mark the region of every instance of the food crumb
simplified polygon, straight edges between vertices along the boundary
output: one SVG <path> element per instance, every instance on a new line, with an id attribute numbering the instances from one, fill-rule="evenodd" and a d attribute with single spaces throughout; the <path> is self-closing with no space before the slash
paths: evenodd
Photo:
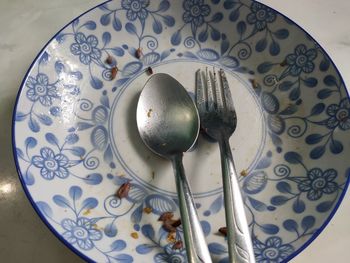
<path id="1" fill-rule="evenodd" d="M 118 190 L 117 189 L 116 196 L 121 199 L 127 197 L 131 186 L 130 182 L 125 182 L 127 183 L 122 184 Z"/>
<path id="2" fill-rule="evenodd" d="M 281 66 L 283 67 L 287 65 L 287 61 L 285 60 L 281 62 L 280 65 Z"/>
<path id="3" fill-rule="evenodd" d="M 159 218 L 158 221 L 164 221 L 162 222 L 172 219 L 174 215 L 173 212 L 167 212 L 163 213 Z"/>
<path id="4" fill-rule="evenodd" d="M 256 80 L 257 79 L 250 79 L 250 81 L 252 85 L 253 88 L 256 89 L 260 86 L 258 84 Z"/>
<path id="5" fill-rule="evenodd" d="M 166 143 L 162 143 L 162 146 L 166 146 L 168 144 Z"/>
<path id="6" fill-rule="evenodd" d="M 85 216 L 90 214 L 91 213 L 91 209 L 87 209 L 83 214 Z"/>
<path id="7" fill-rule="evenodd" d="M 110 65 L 113 63 L 113 59 L 112 56 L 109 55 L 106 60 L 106 62 L 109 66 Z"/>
<path id="8" fill-rule="evenodd" d="M 248 175 L 248 171 L 245 169 L 243 169 L 240 173 L 241 176 L 247 176 Z"/>
<path id="9" fill-rule="evenodd" d="M 167 241 L 170 243 L 175 243 L 176 241 L 176 233 L 175 232 L 171 232 L 169 233 L 168 233 L 167 237 Z"/>
<path id="10" fill-rule="evenodd" d="M 176 250 L 184 248 L 183 247 L 183 242 L 181 240 L 177 240 L 179 241 L 176 241 L 172 247 L 172 249 Z"/>
<path id="11" fill-rule="evenodd" d="M 139 237 L 137 232 L 133 232 L 130 234 L 132 238 L 137 239 L 139 238 L 137 237 Z"/>
<path id="12" fill-rule="evenodd" d="M 144 209 L 143 207 L 143 212 L 147 214 L 150 214 L 151 213 L 153 209 L 150 207 L 145 207 Z"/>
<path id="13" fill-rule="evenodd" d="M 225 236 L 227 236 L 227 227 L 223 227 L 219 228 L 218 232 Z"/>
<path id="14" fill-rule="evenodd" d="M 138 59 L 140 59 L 143 54 L 142 52 L 142 48 L 138 48 L 135 53 L 135 57 Z"/>
<path id="15" fill-rule="evenodd" d="M 152 75 L 153 73 L 153 69 L 150 67 L 149 66 L 146 70 L 146 71 L 148 75 Z"/>
<path id="16" fill-rule="evenodd" d="M 151 116 L 151 114 L 153 110 L 151 109 L 150 108 L 147 114 L 147 117 L 150 118 Z"/>
<path id="17" fill-rule="evenodd" d="M 181 219 L 176 219 L 178 220 L 173 221 L 171 225 L 176 228 L 177 227 L 181 225 Z"/>
<path id="18" fill-rule="evenodd" d="M 111 70 L 111 78 L 109 79 L 113 80 L 116 76 L 118 72 L 118 68 L 117 67 L 113 67 Z"/>
<path id="19" fill-rule="evenodd" d="M 99 227 L 97 224 L 93 224 L 92 227 L 97 230 L 103 230 L 103 227 Z"/>
<path id="20" fill-rule="evenodd" d="M 168 232 L 176 232 L 176 226 L 175 228 L 172 224 L 172 220 L 168 220 L 162 223 L 164 224 L 162 225 L 163 229 L 167 231 Z"/>

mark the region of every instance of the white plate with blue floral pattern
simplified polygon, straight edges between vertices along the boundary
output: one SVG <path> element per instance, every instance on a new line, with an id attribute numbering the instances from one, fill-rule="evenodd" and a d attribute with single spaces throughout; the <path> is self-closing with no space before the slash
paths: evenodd
<path id="1" fill-rule="evenodd" d="M 154 72 L 166 72 L 178 79 L 193 96 L 196 69 L 208 66 L 226 70 L 238 115 L 238 128 L 231 139 L 237 170 L 243 174 L 240 179 L 257 262 L 279 262 L 291 259 L 307 246 L 324 228 L 334 214 L 341 201 L 347 187 L 350 126 L 350 105 L 342 78 L 326 53 L 307 33 L 287 18 L 265 5 L 247 0 L 190 0 L 176 1 L 123 0 L 104 3 L 77 18 L 51 39 L 36 59 L 25 77 L 18 96 L 14 117 L 13 136 L 15 159 L 25 192 L 43 221 L 66 245 L 87 261 L 106 262 L 187 262 L 184 249 L 174 250 L 157 218 L 164 212 L 172 211 L 179 217 L 178 204 L 170 163 L 149 152 L 140 139 L 136 127 L 135 112 L 138 96 L 148 76 L 146 69 L 151 66 Z M 226 239 L 216 231 L 225 224 L 222 219 L 224 214 L 219 155 L 217 144 L 200 135 L 195 148 L 184 156 L 184 165 L 193 190 L 198 211 L 214 262 L 228 262 Z M 124 199 L 117 198 L 114 193 L 125 182 L 131 182 L 130 194 Z M 112 67 L 118 67 L 119 71 L 113 80 Z M 138 48 L 142 49 L 142 57 L 136 58 L 135 53 Z M 176 239 L 182 239 L 181 226 L 176 233 Z"/>

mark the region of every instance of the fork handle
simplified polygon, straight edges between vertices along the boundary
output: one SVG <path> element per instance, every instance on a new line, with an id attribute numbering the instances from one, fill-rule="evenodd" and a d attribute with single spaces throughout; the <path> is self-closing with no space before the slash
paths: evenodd
<path id="1" fill-rule="evenodd" d="M 179 205 L 184 236 L 186 250 L 187 254 L 188 262 L 193 263 L 212 263 L 212 262 L 208 248 L 202 228 L 196 211 L 195 205 L 190 188 L 186 178 L 184 169 L 182 161 L 182 154 L 178 154 L 172 157 L 172 162 L 176 181 L 176 185 L 179 201 Z"/>
<path id="2" fill-rule="evenodd" d="M 254 263 L 255 261 L 252 243 L 251 239 L 242 196 L 241 193 L 237 175 L 235 169 L 233 158 L 228 138 L 222 138 L 219 142 L 221 158 L 223 182 L 226 221 L 228 232 L 228 247 L 230 262 L 241 263 Z"/>

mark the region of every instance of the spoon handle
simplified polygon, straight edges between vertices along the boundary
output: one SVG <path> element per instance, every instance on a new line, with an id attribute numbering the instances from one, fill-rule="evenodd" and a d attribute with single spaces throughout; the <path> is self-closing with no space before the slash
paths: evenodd
<path id="1" fill-rule="evenodd" d="M 178 192 L 179 204 L 183 229 L 184 233 L 185 245 L 187 254 L 188 262 L 193 263 L 203 262 L 206 263 L 210 263 L 212 262 L 208 248 L 202 228 L 196 211 L 194 202 L 191 191 L 186 178 L 184 169 L 182 161 L 182 154 L 178 154 L 172 158 L 172 162 L 175 175 L 177 191 Z"/>
<path id="2" fill-rule="evenodd" d="M 234 165 L 233 158 L 228 139 L 224 138 L 219 141 L 221 158 L 223 181 L 224 197 L 225 205 L 226 221 L 228 232 L 228 243 L 230 262 L 241 263 L 254 263 L 255 261 L 251 239 L 243 201 Z"/>

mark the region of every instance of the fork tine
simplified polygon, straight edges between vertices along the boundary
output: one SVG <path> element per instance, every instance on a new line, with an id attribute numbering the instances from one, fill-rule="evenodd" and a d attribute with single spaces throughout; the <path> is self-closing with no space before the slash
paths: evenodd
<path id="1" fill-rule="evenodd" d="M 217 79 L 215 68 L 213 68 L 213 78 L 215 94 L 215 100 L 217 107 L 218 111 L 223 111 L 223 106 L 222 95 L 221 86 L 218 84 Z"/>
<path id="2" fill-rule="evenodd" d="M 205 86 L 203 83 L 201 73 L 201 69 L 198 69 L 196 72 L 196 102 L 199 114 L 203 114 L 201 113 L 205 111 L 206 104 L 205 97 L 204 92 L 205 94 Z"/>
<path id="3" fill-rule="evenodd" d="M 223 99 L 223 107 L 228 111 L 234 111 L 233 99 L 232 98 L 229 86 L 225 73 L 223 69 L 220 69 L 219 73 L 220 75 L 221 82 L 223 89 L 224 98 Z"/>
<path id="4" fill-rule="evenodd" d="M 208 71 L 208 68 L 206 68 L 206 77 L 207 95 L 208 107 L 208 111 L 213 111 L 214 109 L 215 100 L 214 95 L 212 83 L 212 76 L 211 72 Z"/>

